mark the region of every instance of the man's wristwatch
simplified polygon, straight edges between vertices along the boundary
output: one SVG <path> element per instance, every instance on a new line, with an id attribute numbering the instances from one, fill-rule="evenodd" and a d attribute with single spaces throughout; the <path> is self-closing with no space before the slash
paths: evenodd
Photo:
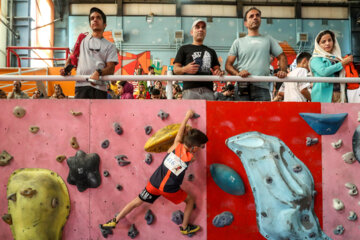
<path id="1" fill-rule="evenodd" d="M 96 70 L 99 74 L 99 76 L 102 76 L 102 70 L 100 69 L 96 69 Z"/>

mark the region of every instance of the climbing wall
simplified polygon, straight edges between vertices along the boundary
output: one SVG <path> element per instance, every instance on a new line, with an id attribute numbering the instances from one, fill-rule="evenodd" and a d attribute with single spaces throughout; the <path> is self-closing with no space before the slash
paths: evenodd
<path id="1" fill-rule="evenodd" d="M 345 187 L 345 183 L 349 182 L 354 184 L 358 187 L 360 187 L 360 182 L 359 173 L 360 167 L 357 161 L 352 164 L 345 163 L 342 157 L 345 154 L 353 151 L 352 146 L 352 139 L 355 129 L 359 125 L 358 116 L 359 108 L 358 104 L 322 104 L 322 113 L 334 114 L 335 113 L 348 113 L 347 117 L 335 135 L 322 136 L 322 144 L 323 184 L 324 229 L 333 240 L 348 239 L 359 239 L 359 220 L 353 221 L 348 221 L 349 212 L 353 211 L 359 216 L 360 212 L 359 207 L 360 196 L 351 196 L 348 194 L 349 190 Z M 337 211 L 333 208 L 333 198 L 338 198 L 343 202 L 345 207 L 343 210 Z M 333 232 L 339 224 L 345 228 L 343 235 L 335 235 Z M 341 139 L 343 142 L 342 146 L 335 150 L 330 143 L 336 142 Z"/>
<path id="2" fill-rule="evenodd" d="M 319 219 L 320 223 L 322 222 L 322 177 L 321 154 L 321 137 L 315 133 L 299 115 L 302 112 L 307 112 L 320 113 L 321 107 L 319 103 L 306 103 L 302 104 L 296 103 L 223 102 L 207 102 L 207 128 L 208 136 L 210 140 L 207 146 L 207 215 L 208 239 L 245 239 L 260 240 L 265 238 L 259 233 L 256 221 L 256 206 L 247 176 L 239 157 L 235 154 L 224 144 L 226 139 L 236 135 L 250 131 L 258 131 L 265 134 L 275 136 L 281 139 L 290 149 L 310 170 L 314 179 L 317 194 L 315 198 L 315 212 Z M 225 192 L 218 187 L 213 180 L 209 170 L 209 166 L 214 163 L 219 163 L 224 164 L 232 168 L 240 175 L 244 182 L 245 186 L 245 194 L 240 196 L 231 195 Z M 229 226 L 219 228 L 212 225 L 212 221 L 215 216 L 224 211 L 229 211 L 233 213 L 234 217 L 233 223 Z M 315 145 L 307 147 L 305 143 L 306 137 L 319 138 L 319 143 Z M 270 196 L 263 195 L 264 198 L 269 198 Z"/>
<path id="3" fill-rule="evenodd" d="M 66 181 L 68 174 L 68 167 L 65 161 L 60 163 L 55 160 L 58 155 L 74 156 L 77 151 L 70 146 L 70 138 L 76 137 L 81 149 L 87 153 L 98 153 L 101 159 L 100 172 L 108 170 L 110 174 L 108 178 L 101 177 L 102 182 L 99 188 L 79 192 L 75 186 L 67 183 L 71 202 L 70 216 L 63 232 L 63 239 L 102 239 L 98 226 L 111 218 L 128 202 L 137 196 L 143 189 L 152 173 L 162 161 L 165 153 L 153 153 L 153 161 L 150 166 L 144 162 L 145 157 L 144 144 L 151 135 L 164 126 L 174 123 L 180 123 L 184 117 L 187 109 L 191 109 L 200 114 L 200 118 L 188 121 L 190 125 L 206 132 L 206 110 L 204 101 L 183 101 L 180 106 L 177 100 L 171 101 L 97 100 L 18 100 L 10 101 L 6 100 L 1 102 L 2 110 L 0 117 L 0 151 L 5 150 L 14 157 L 9 165 L 1 167 L 0 213 L 7 213 L 6 186 L 9 176 L 17 168 L 46 168 L 55 171 Z M 145 204 L 135 211 L 119 224 L 113 235 L 109 235 L 108 239 L 128 238 L 127 233 L 131 224 L 135 223 L 136 227 L 140 232 L 136 239 L 188 239 L 180 234 L 178 226 L 171 221 L 172 212 L 178 210 L 184 210 L 185 204 L 175 205 L 163 198 L 159 198 L 153 205 Z M 197 207 L 194 211 L 191 221 L 201 226 L 202 230 L 191 239 L 207 239 L 206 218 L 206 155 L 204 150 L 197 153 L 197 161 L 192 164 L 187 172 L 195 174 L 195 179 L 191 182 L 186 180 L 186 175 L 182 188 L 187 191 L 195 197 Z M 13 239 L 9 226 L 0 220 L 0 239 Z M 14 106 L 22 106 L 26 111 L 26 115 L 22 118 L 16 118 L 12 113 Z M 126 155 L 131 163 L 122 167 L 118 165 L 115 156 L 120 154 Z M 147 225 L 144 217 L 147 209 L 151 209 L 155 216 L 155 222 L 151 225 Z M 116 134 L 113 128 L 113 122 L 118 122 L 124 130 L 122 135 Z M 157 115 L 160 109 L 170 114 L 166 120 L 161 120 Z M 145 125 L 152 125 L 153 131 L 150 136 L 146 135 L 144 129 Z M 40 127 L 40 131 L 34 134 L 29 131 L 31 124 Z M 111 143 L 107 149 L 101 148 L 101 144 L 106 138 Z M 71 110 L 83 112 L 81 116 L 72 116 Z M 115 187 L 119 184 L 124 188 L 120 191 Z"/>

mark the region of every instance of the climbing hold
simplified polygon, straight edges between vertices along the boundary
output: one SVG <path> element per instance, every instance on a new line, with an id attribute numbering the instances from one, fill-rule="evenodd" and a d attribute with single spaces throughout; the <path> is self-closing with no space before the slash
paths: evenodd
<path id="1" fill-rule="evenodd" d="M 106 170 L 104 171 L 103 172 L 104 177 L 106 177 L 110 176 L 110 173 Z"/>
<path id="2" fill-rule="evenodd" d="M 170 115 L 162 110 L 161 109 L 157 115 L 159 117 L 163 120 L 167 119 L 169 116 Z"/>
<path id="3" fill-rule="evenodd" d="M 17 199 L 16 194 L 17 193 L 12 193 L 11 195 L 7 196 L 7 200 L 12 200 L 10 201 L 16 202 Z"/>
<path id="4" fill-rule="evenodd" d="M 195 175 L 191 173 L 187 176 L 187 180 L 189 181 L 193 181 L 195 177 Z"/>
<path id="5" fill-rule="evenodd" d="M 125 166 L 131 163 L 130 161 L 126 161 L 125 159 L 128 159 L 126 155 L 118 155 L 116 156 L 115 157 L 115 158 L 120 166 Z"/>
<path id="6" fill-rule="evenodd" d="M 342 139 L 339 139 L 338 141 L 331 143 L 332 147 L 335 149 L 339 149 L 342 145 L 343 144 Z"/>
<path id="7" fill-rule="evenodd" d="M 174 140 L 180 127 L 180 124 L 171 124 L 159 130 L 152 136 L 148 139 L 144 147 L 145 151 L 150 152 L 158 152 L 156 153 L 163 152 L 167 152 L 167 150 L 171 147 L 174 142 Z M 192 129 L 191 128 L 190 126 L 186 126 L 187 131 L 188 130 Z"/>
<path id="8" fill-rule="evenodd" d="M 123 189 L 123 187 L 119 184 L 117 184 L 116 187 L 118 191 L 124 190 Z"/>
<path id="9" fill-rule="evenodd" d="M 152 131 L 152 126 L 147 126 L 146 125 L 145 130 L 146 135 L 150 135 Z"/>
<path id="10" fill-rule="evenodd" d="M 346 163 L 351 164 L 355 162 L 356 160 L 356 159 L 353 152 L 348 152 L 344 154 L 343 153 L 342 157 L 345 162 Z"/>
<path id="11" fill-rule="evenodd" d="M 13 235 L 12 239 L 42 239 L 61 240 L 63 228 L 69 216 L 70 206 L 70 201 L 68 191 L 66 185 L 59 175 L 54 172 L 47 169 L 18 169 L 13 172 L 9 179 L 7 187 L 7 194 L 11 201 L 8 202 L 8 212 L 12 220 L 11 230 Z M 16 196 L 13 194 L 17 194 L 17 199 L 16 203 L 11 199 Z"/>
<path id="12" fill-rule="evenodd" d="M 119 123 L 115 122 L 113 123 L 113 127 L 115 131 L 118 135 L 122 135 L 123 134 L 123 130 Z"/>
<path id="13" fill-rule="evenodd" d="M 343 210 L 345 206 L 344 207 L 344 203 L 339 199 L 335 198 L 333 200 L 333 208 L 338 211 Z"/>
<path id="14" fill-rule="evenodd" d="M 81 116 L 82 114 L 82 112 L 79 112 L 71 110 L 70 113 L 74 116 Z"/>
<path id="15" fill-rule="evenodd" d="M 151 225 L 153 222 L 155 217 L 151 210 L 150 209 L 146 212 L 145 217 L 145 219 L 148 225 Z"/>
<path id="16" fill-rule="evenodd" d="M 30 132 L 36 134 L 39 130 L 40 128 L 37 126 L 30 126 L 29 129 Z"/>
<path id="17" fill-rule="evenodd" d="M 338 225 L 334 231 L 333 231 L 335 235 L 342 235 L 345 229 L 344 228 L 342 225 Z"/>
<path id="18" fill-rule="evenodd" d="M 360 162 L 360 124 L 356 129 L 353 135 L 352 142 L 352 146 L 355 157 L 358 162 Z"/>
<path id="19" fill-rule="evenodd" d="M 318 138 L 314 138 L 306 137 L 306 146 L 310 146 L 314 145 L 318 143 Z"/>
<path id="20" fill-rule="evenodd" d="M 357 219 L 357 215 L 354 211 L 350 211 L 349 213 L 348 220 L 351 221 L 356 221 Z"/>
<path id="21" fill-rule="evenodd" d="M 196 113 L 194 113 L 191 119 L 196 119 L 200 117 L 200 115 Z"/>
<path id="22" fill-rule="evenodd" d="M 64 155 L 59 155 L 56 157 L 56 161 L 61 163 L 62 162 L 66 159 L 66 156 Z"/>
<path id="23" fill-rule="evenodd" d="M 99 155 L 95 153 L 87 154 L 80 150 L 76 152 L 76 155 L 67 159 L 67 163 L 69 167 L 69 174 L 67 180 L 68 184 L 76 185 L 79 191 L 82 192 L 89 188 L 97 188 L 101 183 L 101 178 L 99 170 L 100 160 Z"/>
<path id="24" fill-rule="evenodd" d="M 14 116 L 18 118 L 22 118 L 26 113 L 26 110 L 23 108 L 19 106 L 16 106 L 13 110 L 13 112 Z"/>
<path id="25" fill-rule="evenodd" d="M 302 171 L 302 169 L 301 165 L 297 165 L 293 167 L 293 171 L 296 173 L 298 173 Z"/>
<path id="26" fill-rule="evenodd" d="M 31 197 L 37 193 L 37 192 L 36 190 L 31 188 L 28 188 L 23 190 L 19 193 L 25 197 L 33 198 Z"/>
<path id="27" fill-rule="evenodd" d="M 224 191 L 230 194 L 237 195 L 242 195 L 245 193 L 245 189 L 244 184 L 240 176 L 231 168 L 223 164 L 212 164 L 211 163 L 210 168 L 211 175 L 216 184 Z"/>
<path id="28" fill-rule="evenodd" d="M 149 165 L 152 163 L 153 159 L 151 153 L 147 153 L 146 156 L 145 161 L 144 159 L 145 163 L 147 163 Z"/>
<path id="29" fill-rule="evenodd" d="M 358 189 L 351 189 L 350 191 L 349 189 L 349 194 L 350 196 L 354 196 L 358 195 Z"/>
<path id="30" fill-rule="evenodd" d="M 132 239 L 134 239 L 139 233 L 135 226 L 135 224 L 132 224 L 128 232 L 128 236 Z"/>
<path id="31" fill-rule="evenodd" d="M 99 224 L 99 225 L 101 232 L 102 236 L 105 238 L 107 238 L 109 234 L 112 235 L 113 233 L 112 228 L 105 228 L 101 225 L 103 224 Z"/>
<path id="32" fill-rule="evenodd" d="M 79 145 L 77 141 L 76 137 L 72 137 L 70 141 L 70 143 L 71 147 L 75 149 L 79 149 Z"/>
<path id="33" fill-rule="evenodd" d="M 226 144 L 240 159 L 245 169 L 255 200 L 257 225 L 261 235 L 268 239 L 308 239 L 309 233 L 316 232 L 316 238 L 321 239 L 325 239 L 329 237 L 322 231 L 318 220 L 314 212 L 314 200 L 313 196 L 314 186 L 314 181 L 310 171 L 279 138 L 267 135 L 257 132 L 248 132 L 234 136 L 226 140 Z M 293 167 L 298 165 L 301 165 L 302 171 L 298 173 L 294 173 Z"/>
<path id="34" fill-rule="evenodd" d="M 330 135 L 335 134 L 340 127 L 347 116 L 348 115 L 347 113 L 333 114 L 328 114 L 306 113 L 299 113 L 299 114 L 308 124 L 314 131 L 320 135 Z"/>
<path id="35" fill-rule="evenodd" d="M 181 210 L 176 210 L 178 211 L 174 211 L 172 214 L 172 218 L 171 219 L 174 223 L 178 225 L 182 224 L 183 220 L 184 214 Z"/>
<path id="36" fill-rule="evenodd" d="M 0 155 L 0 166 L 4 166 L 8 164 L 9 164 L 10 160 L 14 157 L 12 156 L 6 151 L 4 149 Z"/>
<path id="37" fill-rule="evenodd" d="M 104 149 L 108 148 L 110 143 L 109 140 L 105 139 L 107 140 L 105 140 L 101 143 L 101 147 Z"/>
<path id="38" fill-rule="evenodd" d="M 9 225 L 12 225 L 12 216 L 9 214 L 4 214 L 2 217 L 3 221 Z"/>
<path id="39" fill-rule="evenodd" d="M 360 122 L 360 112 L 358 112 L 358 122 Z"/>
<path id="40" fill-rule="evenodd" d="M 356 186 L 357 185 L 355 185 L 351 183 L 346 183 L 345 186 L 348 190 L 349 188 L 349 195 L 354 196 L 358 195 L 358 190 Z"/>
<path id="41" fill-rule="evenodd" d="M 232 224 L 234 218 L 232 213 L 228 211 L 226 211 L 214 217 L 212 224 L 216 227 L 222 227 L 227 226 Z"/>

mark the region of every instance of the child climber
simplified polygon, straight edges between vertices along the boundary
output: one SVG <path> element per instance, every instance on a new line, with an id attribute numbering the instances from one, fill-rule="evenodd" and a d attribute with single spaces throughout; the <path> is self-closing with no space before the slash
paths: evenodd
<path id="1" fill-rule="evenodd" d="M 169 149 L 162 163 L 152 175 L 144 190 L 134 199 L 125 206 L 116 217 L 105 224 L 100 225 L 105 229 L 110 229 L 115 228 L 118 221 L 122 219 L 134 209 L 146 202 L 152 204 L 158 197 L 162 196 L 175 204 L 186 203 L 182 225 L 180 227 L 180 232 L 185 235 L 197 232 L 200 228 L 200 226 L 190 224 L 189 219 L 194 206 L 194 198 L 181 189 L 181 185 L 187 169 L 190 163 L 194 161 L 194 153 L 205 146 L 208 140 L 207 136 L 204 133 L 197 129 L 186 130 L 186 125 L 189 119 L 193 117 L 194 113 L 192 110 L 188 110 L 184 119 L 182 122 L 173 144 Z"/>

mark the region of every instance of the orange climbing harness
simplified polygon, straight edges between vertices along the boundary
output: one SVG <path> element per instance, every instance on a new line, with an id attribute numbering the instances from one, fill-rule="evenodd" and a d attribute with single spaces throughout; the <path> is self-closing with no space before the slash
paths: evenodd
<path id="1" fill-rule="evenodd" d="M 351 62 L 345 66 L 345 71 L 346 77 L 359 77 L 359 75 L 353 63 Z M 347 83 L 347 89 L 351 90 L 358 89 L 359 87 L 359 83 Z M 347 57 L 346 55 L 345 58 Z"/>

